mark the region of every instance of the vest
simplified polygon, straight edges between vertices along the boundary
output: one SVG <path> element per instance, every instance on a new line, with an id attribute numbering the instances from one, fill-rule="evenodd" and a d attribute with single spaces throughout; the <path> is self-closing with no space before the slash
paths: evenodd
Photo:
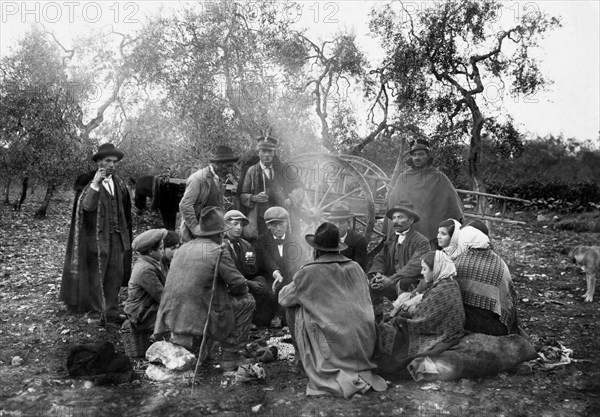
<path id="1" fill-rule="evenodd" d="M 278 179 L 275 178 L 275 172 L 272 166 L 271 171 L 272 178 L 270 180 L 263 172 L 261 168 L 260 170 L 258 192 L 264 191 L 269 198 L 268 202 L 258 204 L 258 218 L 264 218 L 264 212 L 269 208 L 275 206 L 279 206 L 283 207 L 285 199 L 283 187 L 281 185 Z M 262 178 L 264 178 L 264 186 L 263 182 Z"/>
<path id="2" fill-rule="evenodd" d="M 223 207 L 223 194 L 221 190 L 220 182 L 214 179 L 210 179 L 213 183 L 211 185 L 209 193 L 206 201 L 205 206 L 206 207 L 214 206 Z"/>

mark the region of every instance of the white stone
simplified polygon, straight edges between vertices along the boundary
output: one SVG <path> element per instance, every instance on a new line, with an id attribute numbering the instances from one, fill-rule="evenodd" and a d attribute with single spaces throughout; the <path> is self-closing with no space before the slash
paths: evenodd
<path id="1" fill-rule="evenodd" d="M 546 222 L 550 220 L 548 217 L 542 214 L 538 214 L 537 219 L 538 222 Z"/>
<path id="2" fill-rule="evenodd" d="M 21 366 L 24 362 L 24 361 L 20 356 L 16 356 L 12 358 L 11 363 L 12 366 Z"/>
<path id="3" fill-rule="evenodd" d="M 160 382 L 165 381 L 171 380 L 179 378 L 191 378 L 194 374 L 192 370 L 184 371 L 177 371 L 168 369 L 158 365 L 150 364 L 146 370 L 146 376 L 151 380 Z"/>
<path id="4" fill-rule="evenodd" d="M 166 341 L 160 341 L 152 344 L 146 351 L 146 359 L 152 362 L 160 362 L 167 368 L 171 370 L 183 371 L 187 370 L 194 369 L 196 362 L 196 357 L 186 349 L 182 347 Z"/>

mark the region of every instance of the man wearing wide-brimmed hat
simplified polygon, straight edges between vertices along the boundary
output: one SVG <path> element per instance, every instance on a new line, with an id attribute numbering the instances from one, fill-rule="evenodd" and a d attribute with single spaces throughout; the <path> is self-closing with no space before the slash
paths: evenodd
<path id="1" fill-rule="evenodd" d="M 339 254 L 346 249 L 346 244 L 340 242 L 338 229 L 333 223 L 322 223 L 313 234 L 306 235 L 305 240 L 314 250 L 314 261 L 305 264 L 294 276 L 293 282 L 281 289 L 278 300 L 282 306 L 294 310 L 289 328 L 297 344 L 298 356 L 308 377 L 306 395 L 326 395 L 349 398 L 358 393 L 362 394 L 371 388 L 377 391 L 384 391 L 387 387 L 386 382 L 372 371 L 377 367 L 371 359 L 377 339 L 374 315 L 366 276 L 358 264 Z"/>
<path id="2" fill-rule="evenodd" d="M 442 221 L 451 218 L 462 222 L 463 212 L 463 205 L 454 187 L 446 175 L 432 165 L 433 160 L 429 142 L 424 139 L 417 139 L 411 143 L 410 147 L 408 164 L 410 168 L 401 173 L 393 187 L 388 202 L 388 207 L 392 207 L 402 200 L 409 201 L 413 204 L 415 212 L 421 217 L 421 221 L 415 224 L 415 229 L 426 237 L 430 242 L 435 243 L 439 225 Z M 394 232 L 392 222 L 387 222 L 387 234 L 391 236 Z"/>
<path id="3" fill-rule="evenodd" d="M 157 316 L 154 332 L 157 339 L 167 338 L 173 343 L 178 344 L 196 353 L 203 337 L 220 341 L 223 353 L 221 369 L 225 371 L 235 370 L 242 359 L 239 352 L 247 342 L 255 301 L 249 293 L 245 278 L 237 269 L 229 251 L 222 245 L 224 233 L 231 227 L 225 224 L 223 210 L 219 207 L 210 206 L 202 208 L 198 223 L 191 231 L 194 238 L 180 247 L 176 252 L 171 263 Z M 208 334 L 204 334 L 204 328 L 209 317 Z M 213 297 L 211 306 L 211 293 Z"/>
<path id="4" fill-rule="evenodd" d="M 185 192 L 180 202 L 179 207 L 182 216 L 181 229 L 181 237 L 183 242 L 189 241 L 192 237 L 191 231 L 198 226 L 198 219 L 201 211 L 204 207 L 213 206 L 223 207 L 224 183 L 234 164 L 238 159 L 229 147 L 223 145 L 217 147 L 216 151 L 210 157 L 208 166 L 197 171 L 187 179 Z"/>
<path id="5" fill-rule="evenodd" d="M 87 177 L 87 183 L 76 198 L 74 205 L 60 292 L 60 299 L 66 303 L 70 310 L 90 312 L 102 319 L 122 321 L 118 308 L 118 296 L 121 285 L 127 285 L 131 271 L 131 202 L 129 192 L 124 181 L 114 173 L 116 166 L 125 154 L 110 143 L 99 145 L 98 152 L 91 157 L 98 167 L 92 178 Z"/>
<path id="6" fill-rule="evenodd" d="M 405 201 L 400 201 L 397 205 L 389 209 L 386 213 L 387 218 L 392 222 L 394 233 L 388 239 L 382 251 L 377 254 L 369 271 L 371 286 L 375 296 L 384 296 L 393 301 L 398 297 L 398 291 L 408 291 L 417 286 L 421 278 L 421 257 L 431 249 L 428 239 L 418 232 L 414 226 L 421 220 L 419 215 L 415 212 L 412 203 Z"/>
<path id="7" fill-rule="evenodd" d="M 358 263 L 364 271 L 366 271 L 368 259 L 367 252 L 367 240 L 361 235 L 350 228 L 350 220 L 354 216 L 350 211 L 349 205 L 344 201 L 339 201 L 332 205 L 330 214 L 327 216 L 327 220 L 338 227 L 340 235 L 340 242 L 344 243 L 349 247 L 340 253 Z"/>
<path id="8" fill-rule="evenodd" d="M 290 225 L 294 226 L 296 219 L 295 212 L 299 206 L 304 196 L 303 188 L 299 174 L 288 166 L 274 161 L 278 140 L 270 136 L 265 136 L 257 138 L 257 149 L 260 162 L 250 167 L 244 176 L 240 196 L 241 203 L 248 212 L 249 225 L 245 228 L 244 235 L 248 240 L 254 240 L 267 230 L 264 215 L 265 211 L 271 207 L 278 206 L 283 207 L 291 212 Z"/>

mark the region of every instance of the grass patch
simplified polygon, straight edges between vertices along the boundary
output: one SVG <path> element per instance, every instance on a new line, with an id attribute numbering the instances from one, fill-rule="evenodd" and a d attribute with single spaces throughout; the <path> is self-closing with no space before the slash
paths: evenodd
<path id="1" fill-rule="evenodd" d="M 568 230 L 578 232 L 600 232 L 600 211 L 594 211 L 579 214 L 560 220 L 556 224 L 556 228 L 563 230 Z"/>

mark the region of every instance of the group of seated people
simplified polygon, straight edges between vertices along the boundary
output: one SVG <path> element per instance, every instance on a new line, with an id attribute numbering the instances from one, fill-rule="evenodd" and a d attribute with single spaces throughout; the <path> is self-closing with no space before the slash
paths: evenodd
<path id="1" fill-rule="evenodd" d="M 225 213 L 219 207 L 205 207 L 200 214 L 199 225 L 192 231 L 195 238 L 173 251 L 180 241 L 175 233 L 160 228 L 147 231 L 134 238 L 133 247 L 140 254 L 130 281 L 125 310 L 132 331 L 147 332 L 155 340 L 168 340 L 198 354 L 203 337 L 221 342 L 221 367 L 224 371 L 235 370 L 243 361 L 240 351 L 244 348 L 252 325 L 277 326 L 282 322 L 289 326 L 295 349 L 295 365 L 302 368 L 308 377 L 307 395 L 330 395 L 348 398 L 371 389 L 382 391 L 388 387 L 379 374 L 395 374 L 416 357 L 444 351 L 455 344 L 468 332 L 498 335 L 517 334 L 516 293 L 506 263 L 493 251 L 485 224 L 477 222 L 462 226 L 457 220 L 449 219 L 439 224 L 438 248 L 433 251 L 428 240 L 411 226 L 420 220 L 409 202 L 402 201 L 386 213 L 394 231 L 367 271 L 366 240 L 348 228 L 350 213 L 344 202 L 334 204 L 329 219 L 301 241 L 289 233 L 287 210 L 281 207 L 268 208 L 264 216 L 268 230 L 251 243 L 241 237 L 248 220 L 240 211 L 232 210 Z M 393 302 L 393 310 L 384 312 L 378 309 L 385 297 Z"/>

